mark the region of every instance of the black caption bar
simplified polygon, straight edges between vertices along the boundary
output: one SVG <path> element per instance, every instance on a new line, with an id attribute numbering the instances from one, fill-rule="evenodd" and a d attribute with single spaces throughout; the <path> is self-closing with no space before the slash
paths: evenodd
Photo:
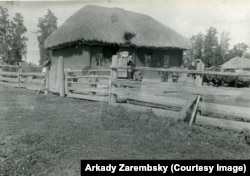
<path id="1" fill-rule="evenodd" d="M 145 174 L 154 175 L 184 175 L 182 176 L 198 174 L 199 175 L 243 175 L 247 176 L 250 175 L 250 160 L 81 160 L 81 176 L 98 175 L 147 175 Z"/>

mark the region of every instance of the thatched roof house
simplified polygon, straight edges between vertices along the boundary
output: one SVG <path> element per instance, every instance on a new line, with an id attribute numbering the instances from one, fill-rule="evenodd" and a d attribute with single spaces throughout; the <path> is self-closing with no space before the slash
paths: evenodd
<path id="1" fill-rule="evenodd" d="M 250 69 L 250 59 L 238 57 L 235 57 L 231 59 L 223 64 L 222 67 L 223 70 L 230 69 L 235 69 L 233 70 L 240 69 Z"/>
<path id="2" fill-rule="evenodd" d="M 124 36 L 126 33 L 130 33 L 136 35 L 130 40 L 130 44 L 139 47 L 172 48 L 186 49 L 190 47 L 190 42 L 185 38 L 171 29 L 165 26 L 149 16 L 124 10 L 119 8 L 109 8 L 96 6 L 87 6 L 81 9 L 73 15 L 60 26 L 45 42 L 45 48 L 53 48 L 64 47 L 76 43 L 83 42 L 97 42 L 113 44 L 124 45 L 128 43 Z"/>
<path id="3" fill-rule="evenodd" d="M 116 55 L 125 51 L 131 55 L 137 66 L 160 67 L 167 64 L 170 67 L 179 67 L 183 62 L 183 51 L 191 47 L 189 40 L 168 27 L 165 26 L 149 16 L 124 10 L 119 8 L 110 8 L 94 6 L 85 6 L 74 14 L 68 19 L 55 31 L 45 40 L 45 47 L 52 50 L 53 56 L 51 61 L 52 65 L 50 75 L 50 81 L 52 82 L 50 90 L 58 92 L 58 84 L 57 76 L 63 72 L 58 71 L 58 65 L 62 64 L 60 60 L 63 60 L 64 69 L 110 68 L 112 60 L 112 56 Z M 119 62 L 124 64 L 125 62 Z"/>

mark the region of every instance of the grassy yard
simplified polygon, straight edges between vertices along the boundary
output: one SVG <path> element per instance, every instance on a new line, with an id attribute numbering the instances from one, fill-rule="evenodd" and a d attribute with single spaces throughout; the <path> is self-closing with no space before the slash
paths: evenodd
<path id="1" fill-rule="evenodd" d="M 36 95 L 35 92 L 23 89 L 19 89 L 9 88 L 1 86 L 0 89 L 0 175 L 23 175 L 27 176 L 36 175 L 80 175 L 80 159 L 250 159 L 250 135 L 249 131 L 235 131 L 207 126 L 208 127 L 198 126 L 189 127 L 185 124 L 179 123 L 172 121 L 166 117 L 159 117 L 153 114 L 151 110 L 144 112 L 135 112 L 129 111 L 121 107 L 116 107 L 110 106 L 106 103 L 101 103 L 69 98 L 63 98 L 53 95 Z"/>

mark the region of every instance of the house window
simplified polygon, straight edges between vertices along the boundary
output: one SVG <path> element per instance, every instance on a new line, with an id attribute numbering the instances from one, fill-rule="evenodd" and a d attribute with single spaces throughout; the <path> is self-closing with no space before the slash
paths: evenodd
<path id="1" fill-rule="evenodd" d="M 95 59 L 96 57 L 96 66 L 101 67 L 102 67 L 103 63 L 103 58 L 101 53 L 97 53 L 99 54 L 96 54 Z"/>
<path id="2" fill-rule="evenodd" d="M 145 66 L 148 67 L 151 65 L 152 55 L 152 53 L 148 53 L 146 54 L 145 55 Z"/>

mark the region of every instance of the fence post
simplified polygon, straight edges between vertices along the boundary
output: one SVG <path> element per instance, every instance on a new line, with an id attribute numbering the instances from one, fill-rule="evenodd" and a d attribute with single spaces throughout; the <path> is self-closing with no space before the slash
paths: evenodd
<path id="1" fill-rule="evenodd" d="M 116 68 L 111 68 L 111 73 L 109 87 L 110 85 L 109 90 L 109 94 L 110 100 L 111 102 L 115 102 L 116 104 L 117 100 L 117 95 L 116 94 L 112 94 L 111 90 L 112 88 L 112 82 L 115 80 L 117 80 L 118 73 Z"/>
<path id="2" fill-rule="evenodd" d="M 46 73 L 45 77 L 46 75 L 45 89 L 45 95 L 48 95 L 49 89 L 49 70 L 48 68 Z"/>
<path id="3" fill-rule="evenodd" d="M 65 96 L 65 86 L 64 79 L 65 81 L 64 76 L 64 59 L 61 55 L 59 58 L 59 84 L 60 82 L 59 86 L 60 86 L 59 88 L 60 92 L 60 96 L 63 97 Z"/>
<path id="4" fill-rule="evenodd" d="M 201 98 L 199 94 L 198 97 L 197 97 L 195 105 L 193 109 L 189 123 L 189 126 L 191 126 L 195 121 L 197 113 L 198 106 L 200 101 L 200 97 Z"/>
<path id="5" fill-rule="evenodd" d="M 202 85 L 203 79 L 203 75 L 202 77 L 203 73 L 199 74 L 196 74 L 196 80 L 195 81 L 196 87 L 201 87 Z M 198 69 L 196 70 L 198 71 L 202 71 L 204 70 Z"/>
<path id="6" fill-rule="evenodd" d="M 110 74 L 109 87 L 109 98 L 111 101 L 111 96 L 112 82 L 112 78 L 113 80 L 112 75 L 112 69 L 111 67 Z"/>
<path id="7" fill-rule="evenodd" d="M 66 70 L 65 73 L 65 94 L 68 95 L 68 70 Z"/>
<path id="8" fill-rule="evenodd" d="M 21 86 L 21 70 L 22 72 L 21 68 L 22 70 L 21 65 L 19 62 L 17 69 L 18 67 L 18 88 L 22 87 Z"/>

